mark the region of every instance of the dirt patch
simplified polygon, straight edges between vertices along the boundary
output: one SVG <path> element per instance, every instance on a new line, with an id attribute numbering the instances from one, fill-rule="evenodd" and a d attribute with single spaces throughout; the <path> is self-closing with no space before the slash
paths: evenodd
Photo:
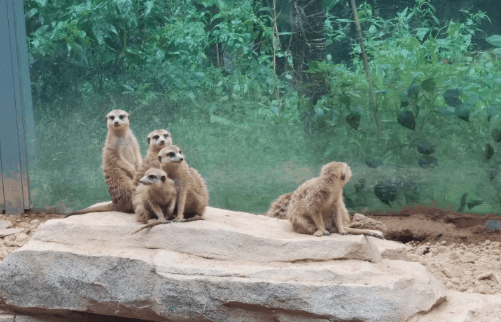
<path id="1" fill-rule="evenodd" d="M 418 262 L 425 266 L 432 275 L 443 282 L 448 289 L 464 292 L 501 295 L 501 222 L 501 215 L 475 215 L 445 210 L 434 207 L 425 207 L 419 206 L 388 213 L 364 213 L 369 217 L 380 221 L 387 226 L 386 238 L 391 240 L 400 241 L 406 244 L 409 260 Z"/>
<path id="2" fill-rule="evenodd" d="M 0 261 L 4 259 L 9 254 L 29 241 L 29 240 L 40 224 L 50 219 L 65 217 L 63 214 L 43 213 L 28 213 L 26 214 L 19 214 L 11 216 L 8 216 L 4 214 L 0 214 L 0 222 L 5 221 L 10 223 L 10 228 L 22 228 L 25 230 L 19 233 L 6 236 L 0 239 Z"/>
<path id="3" fill-rule="evenodd" d="M 408 243 L 412 241 L 421 242 L 429 242 L 432 244 L 445 241 L 447 245 L 452 243 L 477 244 L 481 244 L 487 240 L 494 242 L 501 242 L 501 216 L 489 214 L 485 215 L 475 215 L 455 212 L 434 207 L 415 206 L 402 209 L 401 211 L 384 213 L 380 212 L 367 212 L 363 214 L 369 217 L 380 221 L 387 226 L 388 230 L 385 236 L 388 239 Z"/>

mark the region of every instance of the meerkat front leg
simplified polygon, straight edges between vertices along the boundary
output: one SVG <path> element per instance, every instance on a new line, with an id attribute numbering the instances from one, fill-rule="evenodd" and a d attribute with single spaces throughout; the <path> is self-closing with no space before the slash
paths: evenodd
<path id="1" fill-rule="evenodd" d="M 330 232 L 326 230 L 322 216 L 318 215 L 313 215 L 315 216 L 311 216 L 311 218 L 313 221 L 314 225 L 315 225 L 317 230 L 313 235 L 317 237 L 319 237 L 325 235 L 330 235 Z"/>
<path id="2" fill-rule="evenodd" d="M 181 222 L 185 221 L 184 216 L 184 210 L 187 197 L 187 192 L 186 190 L 181 188 L 178 192 L 177 209 L 177 215 L 176 219 L 173 220 L 176 222 Z"/>
<path id="3" fill-rule="evenodd" d="M 128 176 L 132 179 L 134 178 L 136 171 L 136 170 L 129 162 L 122 158 L 120 158 L 120 159 L 116 161 L 116 165 L 126 172 Z"/>
<path id="4" fill-rule="evenodd" d="M 158 205 L 154 204 L 150 204 L 151 207 L 153 212 L 154 212 L 158 219 L 158 221 L 165 222 L 166 220 L 164 215 L 161 209 Z"/>
<path id="5" fill-rule="evenodd" d="M 336 209 L 334 211 L 336 217 L 335 219 L 335 223 L 338 234 L 343 235 L 347 235 L 346 227 L 349 222 L 349 215 L 347 210 L 342 199 L 343 198 L 340 198 L 337 203 Z"/>
<path id="6" fill-rule="evenodd" d="M 176 204 L 176 199 L 174 198 L 170 203 L 167 210 L 167 214 L 169 218 L 172 218 L 172 214 L 173 215 Z"/>

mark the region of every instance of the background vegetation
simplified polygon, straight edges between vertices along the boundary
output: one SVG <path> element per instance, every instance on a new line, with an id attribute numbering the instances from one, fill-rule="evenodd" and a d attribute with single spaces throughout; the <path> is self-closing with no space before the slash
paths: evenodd
<path id="1" fill-rule="evenodd" d="M 358 9 L 375 89 L 382 130 L 381 136 L 376 125 L 377 116 L 369 103 L 369 88 L 353 23 L 353 13 L 343 0 L 312 1 L 316 5 L 306 9 L 304 1 L 200 0 L 153 1 L 109 0 L 25 0 L 37 138 L 36 164 L 30 165 L 32 202 L 36 205 L 54 205 L 61 202 L 74 209 L 109 199 L 100 164 L 106 129 L 104 117 L 111 109 L 124 109 L 131 114 L 132 128 L 145 155 L 147 148 L 146 135 L 154 129 L 165 128 L 172 132 L 174 143 L 184 150 L 188 163 L 199 171 L 208 183 L 212 206 L 264 214 L 272 200 L 318 174 L 321 165 L 334 160 L 348 162 L 355 174 L 345 190 L 346 202 L 351 209 L 394 210 L 409 204 L 438 204 L 478 212 L 499 212 L 501 208 L 501 145 L 501 60 L 501 36 L 486 33 L 481 29 L 490 18 L 482 11 L 455 11 L 452 19 L 438 19 L 430 0 L 417 0 L 391 17 L 380 16 L 374 2 L 363 2 Z"/>

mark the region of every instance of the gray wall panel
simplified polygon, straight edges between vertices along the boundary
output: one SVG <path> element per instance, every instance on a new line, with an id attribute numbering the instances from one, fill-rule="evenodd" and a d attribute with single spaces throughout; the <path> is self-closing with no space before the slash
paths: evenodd
<path id="1" fill-rule="evenodd" d="M 21 29 L 25 29 L 19 25 L 24 23 L 24 12 L 14 13 L 15 0 L 0 0 L 0 49 L 0 137 L 1 169 L 3 192 L 3 205 L 8 215 L 24 212 L 29 206 L 29 196 L 25 128 L 25 113 L 32 115 L 31 95 L 27 99 L 26 92 L 31 90 L 26 83 L 26 76 L 21 74 L 28 72 L 27 59 L 27 51 L 21 54 L 23 50 L 20 40 L 26 42 L 26 36 Z M 20 64 L 23 54 L 27 65 L 21 69 Z M 29 98 L 29 112 L 23 111 Z M 21 7 L 17 3 L 17 8 L 22 10 L 22 0 Z M 21 16 L 21 20 L 16 21 Z"/>

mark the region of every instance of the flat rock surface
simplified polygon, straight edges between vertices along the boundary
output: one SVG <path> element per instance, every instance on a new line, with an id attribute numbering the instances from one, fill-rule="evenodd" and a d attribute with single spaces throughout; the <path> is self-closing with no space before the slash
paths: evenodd
<path id="1" fill-rule="evenodd" d="M 114 212 L 96 213 L 49 221 L 41 225 L 28 243 L 8 256 L 0 265 L 0 299 L 7 307 L 30 313 L 76 311 L 160 321 L 404 321 L 417 314 L 425 312 L 445 299 L 445 287 L 431 276 L 421 264 L 406 261 L 382 259 L 374 237 L 330 235 L 321 238 L 293 233 L 288 222 L 262 216 L 210 208 L 206 212 L 207 221 L 162 225 L 131 235 L 140 226 L 133 215 Z"/>

